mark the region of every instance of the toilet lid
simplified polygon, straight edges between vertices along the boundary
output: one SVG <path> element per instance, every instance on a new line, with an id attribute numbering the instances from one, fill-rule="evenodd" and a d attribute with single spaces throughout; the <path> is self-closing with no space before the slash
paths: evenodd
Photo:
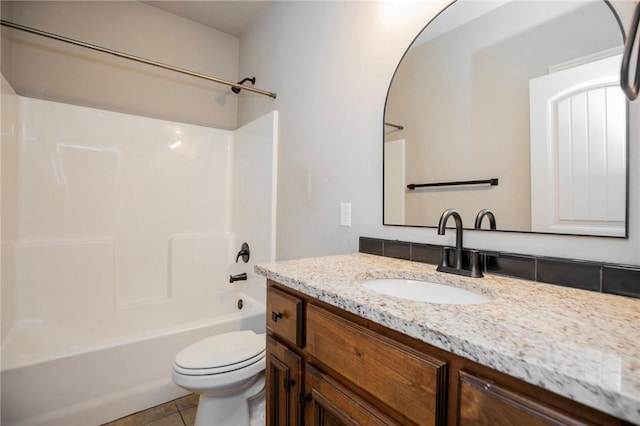
<path id="1" fill-rule="evenodd" d="M 258 335 L 250 330 L 243 330 L 216 335 L 197 342 L 185 348 L 176 356 L 175 365 L 180 370 L 208 370 L 213 373 L 219 373 L 241 368 L 246 365 L 253 363 L 264 356 L 266 342 L 264 335 Z"/>

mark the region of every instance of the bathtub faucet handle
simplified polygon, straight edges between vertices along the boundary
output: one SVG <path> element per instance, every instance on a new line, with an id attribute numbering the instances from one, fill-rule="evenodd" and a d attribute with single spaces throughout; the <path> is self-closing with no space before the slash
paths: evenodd
<path id="1" fill-rule="evenodd" d="M 245 263 L 249 262 L 250 256 L 250 250 L 249 245 L 245 242 L 244 241 L 241 247 L 241 249 L 237 254 L 236 260 L 236 264 L 241 257 L 243 261 Z"/>
<path id="2" fill-rule="evenodd" d="M 230 275 L 229 279 L 229 283 L 232 283 L 236 281 L 240 281 L 247 280 L 247 274 L 245 273 L 239 273 L 241 274 L 234 275 Z"/>

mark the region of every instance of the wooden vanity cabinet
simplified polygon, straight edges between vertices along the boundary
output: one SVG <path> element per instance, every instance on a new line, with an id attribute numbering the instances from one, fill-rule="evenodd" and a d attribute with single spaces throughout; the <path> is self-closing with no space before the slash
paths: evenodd
<path id="1" fill-rule="evenodd" d="M 304 424 L 309 425 L 444 425 L 446 420 L 446 363 L 343 318 L 327 306 L 320 306 L 313 300 L 289 290 L 278 288 L 271 282 L 267 290 L 267 365 L 266 369 L 267 415 L 269 425 L 279 426 Z"/>
<path id="2" fill-rule="evenodd" d="M 267 299 L 267 418 L 269 426 L 306 425 L 310 426 L 381 425 L 517 426 L 560 425 L 631 425 L 626 422 L 543 389 L 427 344 L 272 282 L 268 280 Z"/>

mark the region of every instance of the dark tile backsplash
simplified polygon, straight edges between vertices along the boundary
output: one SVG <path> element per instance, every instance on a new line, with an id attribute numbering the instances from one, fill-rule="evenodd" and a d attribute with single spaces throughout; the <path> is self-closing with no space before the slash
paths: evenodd
<path id="1" fill-rule="evenodd" d="M 601 273 L 602 265 L 594 263 L 540 258 L 537 261 L 537 281 L 547 283 L 556 284 L 564 286 L 583 289 L 587 290 L 600 291 Z"/>
<path id="2" fill-rule="evenodd" d="M 441 252 L 442 248 L 440 246 L 420 244 L 415 244 L 411 243 L 411 255 L 410 260 L 423 263 L 434 264 L 438 264 L 441 256 Z"/>
<path id="3" fill-rule="evenodd" d="M 383 248 L 383 256 L 407 260 L 410 260 L 411 248 L 411 244 L 406 242 L 392 241 L 384 241 Z"/>
<path id="4" fill-rule="evenodd" d="M 383 251 L 383 244 L 384 240 L 360 237 L 359 242 L 359 252 L 364 253 L 376 255 L 383 256 L 384 252 Z"/>
<path id="5" fill-rule="evenodd" d="M 498 274 L 518 278 L 564 286 L 631 297 L 640 298 L 640 267 L 613 265 L 569 259 L 560 259 L 530 256 L 518 254 L 480 251 L 483 259 L 483 268 L 487 273 Z M 360 237 L 359 246 L 359 252 L 408 260 L 435 265 L 439 263 L 441 254 L 441 246 L 408 242 Z"/>
<path id="6" fill-rule="evenodd" d="M 602 271 L 602 291 L 606 293 L 635 297 L 640 297 L 637 293 L 640 293 L 640 268 L 634 267 L 603 266 Z"/>
<path id="7" fill-rule="evenodd" d="M 533 257 L 522 256 L 499 253 L 487 253 L 485 256 L 485 272 L 530 280 L 536 280 L 536 259 Z"/>

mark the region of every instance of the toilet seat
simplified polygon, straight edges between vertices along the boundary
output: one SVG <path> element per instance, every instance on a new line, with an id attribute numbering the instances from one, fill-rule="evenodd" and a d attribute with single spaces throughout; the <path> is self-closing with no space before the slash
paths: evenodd
<path id="1" fill-rule="evenodd" d="M 202 340 L 191 345 L 179 352 L 175 359 L 174 372 L 189 376 L 201 376 L 222 374 L 241 369 L 256 363 L 265 358 L 265 336 L 256 334 L 250 330 L 244 330 L 221 334 Z"/>

